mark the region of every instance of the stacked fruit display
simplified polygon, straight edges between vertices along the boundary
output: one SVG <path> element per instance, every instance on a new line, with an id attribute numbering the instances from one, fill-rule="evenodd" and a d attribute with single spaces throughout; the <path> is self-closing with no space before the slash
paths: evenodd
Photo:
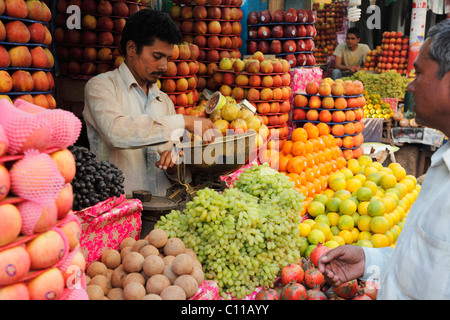
<path id="1" fill-rule="evenodd" d="M 333 248 L 339 245 L 352 244 L 368 247 L 394 247 L 398 237 L 402 229 L 411 206 L 416 199 L 421 188 L 414 176 L 406 174 L 405 170 L 399 163 L 392 163 L 385 167 L 381 163 L 374 161 L 366 154 L 356 159 L 350 159 L 344 168 L 330 175 L 328 181 L 328 189 L 321 194 L 314 197 L 307 207 L 307 218 L 299 226 L 300 235 L 304 238 L 304 244 L 302 248 L 302 255 L 308 257 L 320 243 L 327 247 Z"/>
<path id="2" fill-rule="evenodd" d="M 331 3 L 325 4 L 314 3 L 314 8 L 317 13 L 317 20 L 316 24 L 317 34 L 314 40 L 316 45 L 314 51 L 314 55 L 318 63 L 323 64 L 327 63 L 328 57 L 333 55 L 334 50 L 337 44 L 337 33 L 343 30 L 345 11 L 346 7 L 344 2 L 332 1 Z"/>
<path id="3" fill-rule="evenodd" d="M 0 99 L 0 184 L 1 188 L 0 199 L 0 300 L 51 300 L 88 298 L 84 289 L 84 280 L 85 258 L 79 250 L 79 237 L 81 228 L 77 217 L 71 213 L 73 198 L 71 185 L 76 169 L 74 157 L 67 148 L 77 140 L 81 130 L 81 121 L 70 112 L 61 109 L 49 110 L 20 99 L 16 100 L 14 105 L 6 99 Z"/>
<path id="4" fill-rule="evenodd" d="M 54 35 L 54 39 L 57 46 L 57 55 L 60 60 L 60 73 L 76 78 L 87 79 L 97 74 L 109 71 L 118 66 L 122 60 L 116 58 L 119 57 L 120 38 L 121 32 L 125 24 L 127 18 L 142 7 L 146 5 L 149 1 L 141 2 L 115 1 L 102 0 L 100 1 L 90 0 L 58 0 L 57 5 L 57 12 L 54 19 L 55 28 Z M 69 28 L 70 20 L 68 20 L 72 12 L 67 13 L 67 8 L 71 5 L 77 5 L 81 11 L 81 25 L 77 27 Z"/>
<path id="5" fill-rule="evenodd" d="M 313 53 L 315 46 L 313 39 L 316 35 L 316 30 L 314 25 L 316 21 L 316 13 L 309 9 L 298 9 L 290 8 L 285 11 L 281 10 L 275 10 L 272 15 L 269 10 L 258 12 L 254 11 L 250 12 L 247 18 L 248 30 L 248 39 L 247 52 L 250 54 L 260 51 L 265 54 L 273 54 L 277 57 L 286 59 L 289 63 L 291 67 L 310 66 L 314 66 L 316 62 Z"/>
<path id="6" fill-rule="evenodd" d="M 290 86 L 290 66 L 286 59 L 266 59 L 261 51 L 256 51 L 251 58 L 233 60 L 225 58 L 221 60 L 218 68 L 215 72 L 213 78 L 215 82 L 219 87 L 219 91 L 225 96 L 230 96 L 239 102 L 245 99 L 251 103 L 255 108 L 263 124 L 268 127 L 273 141 L 278 141 L 279 147 L 281 147 L 289 132 L 287 125 L 290 109 L 290 100 L 292 93 Z"/>
<path id="7" fill-rule="evenodd" d="M 402 31 L 393 31 L 389 32 L 387 31 L 383 33 L 382 38 L 381 50 L 379 54 L 377 66 L 375 70 L 379 73 L 385 72 L 389 70 L 394 70 L 398 73 L 404 76 L 406 75 L 408 59 L 409 37 L 403 35 Z"/>
<path id="8" fill-rule="evenodd" d="M 277 168 L 278 171 L 286 174 L 295 184 L 297 190 L 305 196 L 307 200 L 324 191 L 327 187 L 328 176 L 332 173 L 342 168 L 345 164 L 345 160 L 340 149 L 336 144 L 335 138 L 330 132 L 329 127 L 323 123 L 314 124 L 310 122 L 301 127 L 293 130 L 290 140 L 286 141 L 280 150 L 271 150 L 266 157 L 268 159 L 259 159 L 263 162 L 268 161 L 271 166 Z"/>
<path id="9" fill-rule="evenodd" d="M 0 10 L 0 95 L 6 95 L 13 101 L 20 98 L 39 105 L 43 107 L 52 109 L 56 107 L 56 101 L 52 93 L 54 86 L 53 68 L 54 64 L 54 57 L 50 47 L 52 43 L 52 36 L 49 30 L 50 26 L 51 12 L 46 3 L 36 0 L 22 1 L 3 1 Z"/>
<path id="10" fill-rule="evenodd" d="M 319 246 L 311 252 L 311 258 L 302 258 L 298 263 L 285 266 L 281 271 L 281 275 L 280 279 L 276 281 L 273 288 L 263 288 L 255 295 L 255 300 L 376 300 L 378 292 L 378 282 L 374 281 L 351 280 L 336 287 L 331 287 L 326 283 L 324 275 L 319 271 L 317 260 L 331 248 L 323 246 Z"/>
<path id="11" fill-rule="evenodd" d="M 174 45 L 174 49 L 173 54 L 167 64 L 167 69 L 165 73 L 158 82 L 158 85 L 163 92 L 167 93 L 169 97 L 172 101 L 175 107 L 175 111 L 180 114 L 190 114 L 192 109 L 197 103 L 199 99 L 199 94 L 197 90 L 197 74 L 199 70 L 199 62 L 197 61 L 199 54 L 199 49 L 197 45 L 184 42 L 179 45 Z"/>
<path id="12" fill-rule="evenodd" d="M 368 52 L 367 52 L 364 63 L 363 70 L 366 71 L 375 72 L 377 68 L 378 63 L 381 50 L 381 46 L 377 46 L 377 48 Z"/>
<path id="13" fill-rule="evenodd" d="M 184 41 L 196 44 L 200 49 L 198 60 L 200 64 L 199 81 L 199 91 L 206 87 L 207 88 L 214 91 L 216 87 L 212 78 L 212 69 L 216 68 L 219 62 L 223 58 L 242 58 L 239 49 L 242 45 L 241 33 L 242 29 L 241 21 L 243 17 L 243 13 L 241 8 L 242 0 L 224 1 L 220 0 L 194 1 L 183 1 L 183 3 L 174 4 L 169 10 L 169 14 L 178 25 L 183 35 Z"/>
<path id="14" fill-rule="evenodd" d="M 363 154 L 362 144 L 364 140 L 362 133 L 364 126 L 362 119 L 364 115 L 363 108 L 366 103 L 363 93 L 364 87 L 359 80 L 352 81 L 348 80 L 344 81 L 340 79 L 334 81 L 329 78 L 325 78 L 318 84 L 314 82 L 309 82 L 306 87 L 306 94 L 299 94 L 294 97 L 294 101 L 293 122 L 301 124 L 307 122 L 319 123 L 321 122 L 329 125 L 331 133 L 334 135 L 336 143 L 343 151 L 343 156 L 347 159 L 356 158 Z"/>
<path id="15" fill-rule="evenodd" d="M 183 240 L 187 247 L 194 251 L 202 265 L 206 278 L 217 282 L 220 294 L 225 298 L 235 298 L 240 299 L 252 293 L 258 286 L 272 286 L 282 267 L 290 263 L 296 263 L 299 259 L 300 236 L 296 230 L 301 220 L 300 213 L 304 197 L 294 189 L 294 183 L 283 174 L 265 165 L 254 165 L 242 172 L 232 187 L 220 192 L 207 188 L 199 190 L 193 200 L 187 203 L 183 213 L 177 210 L 173 210 L 157 222 L 154 227 L 164 229 L 169 237 L 177 237 Z"/>
<path id="16" fill-rule="evenodd" d="M 142 239 L 138 240 L 129 237 L 122 240 L 117 249 L 108 249 L 104 250 L 99 261 L 92 262 L 86 269 L 87 281 L 86 290 L 91 300 L 185 300 L 193 297 L 205 279 L 202 266 L 193 250 L 187 248 L 182 240 L 176 237 L 169 237 L 163 229 L 154 229 Z"/>
<path id="17" fill-rule="evenodd" d="M 364 96 L 365 96 L 366 104 L 363 108 L 364 113 L 364 117 L 369 118 L 376 118 L 389 119 L 394 116 L 394 112 L 392 109 L 391 105 L 387 102 L 383 100 L 380 95 L 376 94 L 370 94 L 365 89 Z"/>

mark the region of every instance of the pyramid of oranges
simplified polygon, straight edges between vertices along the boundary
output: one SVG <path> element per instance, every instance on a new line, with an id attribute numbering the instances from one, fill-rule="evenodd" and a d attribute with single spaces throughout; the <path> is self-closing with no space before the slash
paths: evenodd
<path id="1" fill-rule="evenodd" d="M 321 194 L 315 195 L 312 201 L 307 205 L 307 215 L 299 227 L 300 235 L 305 238 L 303 252 L 306 257 L 312 249 L 320 243 L 333 248 L 340 245 L 349 244 L 376 248 L 389 246 L 394 247 L 411 207 L 418 195 L 421 187 L 414 176 L 408 175 L 403 167 L 397 163 L 392 163 L 384 167 L 381 163 L 374 161 L 367 155 L 363 155 L 358 158 L 348 160 L 345 166 L 328 176 L 328 187 Z"/>
<path id="2" fill-rule="evenodd" d="M 291 138 L 284 142 L 282 148 L 278 150 L 274 149 L 264 150 L 260 156 L 260 161 L 269 163 L 271 167 L 287 175 L 295 184 L 296 189 L 306 197 L 305 204 L 309 203 L 315 195 L 327 190 L 329 175 L 345 167 L 346 161 L 342 154 L 341 149 L 336 145 L 334 136 L 330 133 L 330 129 L 328 125 L 321 123 L 316 124 L 308 122 L 302 127 L 297 128 L 291 133 Z M 306 214 L 306 205 L 304 205 L 302 214 Z"/>

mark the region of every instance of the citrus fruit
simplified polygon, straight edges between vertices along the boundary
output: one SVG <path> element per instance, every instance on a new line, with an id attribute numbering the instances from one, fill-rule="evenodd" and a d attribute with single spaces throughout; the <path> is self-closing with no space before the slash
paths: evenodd
<path id="1" fill-rule="evenodd" d="M 405 169 L 402 166 L 398 165 L 400 166 L 395 166 L 392 168 L 391 169 L 394 176 L 396 177 L 397 181 L 400 181 L 405 178 L 407 174 Z"/>
<path id="2" fill-rule="evenodd" d="M 319 214 L 321 215 L 316 216 L 314 220 L 316 221 L 315 227 L 319 222 L 325 223 L 329 226 L 331 226 L 331 221 L 328 216 L 324 214 Z"/>
<path id="3" fill-rule="evenodd" d="M 307 239 L 310 244 L 316 245 L 319 243 L 324 243 L 325 241 L 325 235 L 321 230 L 317 229 L 313 229 L 308 235 Z"/>
<path id="4" fill-rule="evenodd" d="M 325 246 L 330 247 L 328 248 L 333 249 L 339 246 L 340 244 L 334 240 L 329 240 L 325 242 L 324 245 Z"/>
<path id="5" fill-rule="evenodd" d="M 390 245 L 389 240 L 387 236 L 383 234 L 374 234 L 372 237 L 371 241 L 373 245 L 374 248 L 377 248 L 386 247 Z"/>
<path id="6" fill-rule="evenodd" d="M 360 231 L 370 231 L 370 227 L 369 224 L 372 218 L 368 215 L 362 215 L 358 220 L 357 225 Z"/>
<path id="7" fill-rule="evenodd" d="M 336 226 L 332 226 L 330 229 L 333 236 L 337 236 L 341 230 L 340 231 L 339 227 L 337 227 L 337 224 Z"/>
<path id="8" fill-rule="evenodd" d="M 389 223 L 387 219 L 383 216 L 374 216 L 376 217 L 372 217 L 369 223 L 370 230 L 372 233 L 376 233 L 383 234 L 387 231 L 389 230 Z"/>
<path id="9" fill-rule="evenodd" d="M 359 179 L 353 178 L 351 178 L 346 181 L 346 190 L 350 191 L 352 193 L 359 189 L 362 185 L 362 183 Z"/>
<path id="10" fill-rule="evenodd" d="M 372 190 L 368 187 L 364 187 L 362 186 L 357 190 L 356 195 L 357 199 L 360 201 L 370 201 L 371 197 L 372 199 L 373 194 Z"/>
<path id="11" fill-rule="evenodd" d="M 302 237 L 307 237 L 309 233 L 311 230 L 311 226 L 309 224 L 305 223 L 300 223 L 298 226 L 299 232 L 299 236 Z"/>
<path id="12" fill-rule="evenodd" d="M 366 180 L 362 185 L 362 187 L 366 187 L 370 189 L 371 189 L 373 195 L 375 195 L 377 192 L 378 188 L 377 184 L 373 181 L 368 181 Z"/>
<path id="13" fill-rule="evenodd" d="M 350 230 L 354 228 L 354 221 L 352 217 L 348 215 L 344 215 L 340 216 L 337 222 L 337 226 L 342 230 Z"/>
<path id="14" fill-rule="evenodd" d="M 336 226 L 337 224 L 337 222 L 340 216 L 339 213 L 335 212 L 328 212 L 326 215 L 330 221 L 330 227 L 332 226 Z"/>
<path id="15" fill-rule="evenodd" d="M 355 227 L 351 230 L 350 231 L 353 237 L 353 243 L 355 243 L 358 239 L 359 234 L 360 232 L 358 228 L 356 227 Z"/>
<path id="16" fill-rule="evenodd" d="M 393 210 L 394 210 L 397 205 L 397 204 L 393 198 L 389 196 L 385 196 L 381 198 L 380 199 L 379 201 L 383 203 L 385 208 L 385 213 L 389 213 Z"/>
<path id="17" fill-rule="evenodd" d="M 376 200 L 372 199 L 368 205 L 367 210 L 369 216 L 373 217 L 377 216 L 381 216 L 385 214 L 385 207 L 384 203 L 378 200 Z"/>
<path id="18" fill-rule="evenodd" d="M 316 201 L 312 201 L 308 206 L 307 211 L 312 217 L 316 217 L 317 216 L 325 213 L 325 207 L 322 202 Z"/>
<path id="19" fill-rule="evenodd" d="M 373 161 L 371 157 L 367 155 L 362 155 L 357 159 L 361 167 L 362 166 L 366 166 L 372 163 Z"/>
<path id="20" fill-rule="evenodd" d="M 358 213 L 361 215 L 368 215 L 368 213 L 367 208 L 370 202 L 368 201 L 361 201 L 358 205 Z"/>
<path id="21" fill-rule="evenodd" d="M 395 187 L 397 183 L 397 179 L 396 178 L 393 174 L 388 173 L 386 174 L 385 174 L 380 177 L 379 184 L 384 190 Z"/>
<path id="22" fill-rule="evenodd" d="M 353 177 L 353 173 L 350 169 L 343 167 L 345 168 L 343 168 L 339 171 L 344 174 L 345 179 L 347 180 Z"/>
<path id="23" fill-rule="evenodd" d="M 325 204 L 325 207 L 328 212 L 338 212 L 339 210 L 339 206 L 342 200 L 341 199 L 336 197 L 331 197 L 333 198 L 329 198 Z"/>
<path id="24" fill-rule="evenodd" d="M 360 180 L 362 184 L 366 181 L 366 176 L 362 173 L 358 173 L 354 175 L 354 178 Z"/>
<path id="25" fill-rule="evenodd" d="M 322 231 L 322 232 L 325 236 L 325 240 L 328 240 L 332 235 L 330 227 L 326 222 L 315 222 L 317 223 L 313 226 L 311 231 L 318 230 Z"/>
<path id="26" fill-rule="evenodd" d="M 341 189 L 336 191 L 333 197 L 338 198 L 342 201 L 351 197 L 351 193 L 347 190 L 345 189 Z"/>
<path id="27" fill-rule="evenodd" d="M 353 243 L 353 237 L 352 233 L 348 230 L 343 230 L 339 232 L 339 236 L 343 238 L 345 243 L 345 244 L 349 244 Z"/>
<path id="28" fill-rule="evenodd" d="M 378 173 L 371 173 L 367 175 L 366 182 L 369 181 L 375 182 L 374 183 L 378 186 L 380 183 L 381 175 Z"/>
<path id="29" fill-rule="evenodd" d="M 370 175 L 370 174 L 377 173 L 378 171 L 378 170 L 375 166 L 369 165 L 364 168 L 363 173 L 366 177 Z"/>
<path id="30" fill-rule="evenodd" d="M 337 177 L 339 178 L 335 178 L 330 182 L 329 180 L 329 186 L 333 191 L 344 190 L 346 187 L 346 182 L 345 178 L 343 178 Z"/>
<path id="31" fill-rule="evenodd" d="M 351 199 L 350 198 L 343 200 L 339 206 L 339 212 L 344 215 L 352 215 L 356 212 L 357 208 L 357 204 Z"/>
<path id="32" fill-rule="evenodd" d="M 371 241 L 366 239 L 361 239 L 357 241 L 356 244 L 358 246 L 364 247 L 368 247 L 373 248 L 373 245 Z"/>
<path id="33" fill-rule="evenodd" d="M 304 256 L 305 258 L 309 258 L 311 251 L 315 249 L 318 246 L 315 244 L 310 244 L 306 249 L 304 252 Z"/>
<path id="34" fill-rule="evenodd" d="M 357 159 L 352 158 L 347 161 L 347 168 L 351 170 L 353 174 L 354 175 L 361 170 L 360 165 Z"/>
<path id="35" fill-rule="evenodd" d="M 318 194 L 314 196 L 313 201 L 317 201 L 320 202 L 325 205 L 328 199 L 328 197 L 324 194 Z"/>
<path id="36" fill-rule="evenodd" d="M 316 222 L 312 219 L 306 219 L 301 223 L 305 223 L 308 224 L 312 229 L 312 227 Z"/>
<path id="37" fill-rule="evenodd" d="M 337 235 L 333 235 L 330 239 L 329 241 L 335 241 L 340 245 L 345 245 L 345 242 L 343 238 Z"/>
<path id="38" fill-rule="evenodd" d="M 371 240 L 372 236 L 372 233 L 368 231 L 361 231 L 358 236 L 358 239 L 357 240 L 365 239 L 367 240 Z"/>

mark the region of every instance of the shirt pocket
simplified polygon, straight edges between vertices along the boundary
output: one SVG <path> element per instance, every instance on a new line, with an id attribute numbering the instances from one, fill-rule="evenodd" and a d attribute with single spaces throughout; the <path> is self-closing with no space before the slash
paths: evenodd
<path id="1" fill-rule="evenodd" d="M 401 256 L 398 256 L 396 270 L 399 289 L 407 296 L 413 299 L 450 299 L 450 288 L 449 284 L 450 264 L 450 243 L 438 239 L 430 233 L 432 230 L 423 228 L 424 219 L 431 219 L 424 212 L 419 219 L 415 227 L 415 235 L 402 241 L 407 241 L 401 251 Z"/>

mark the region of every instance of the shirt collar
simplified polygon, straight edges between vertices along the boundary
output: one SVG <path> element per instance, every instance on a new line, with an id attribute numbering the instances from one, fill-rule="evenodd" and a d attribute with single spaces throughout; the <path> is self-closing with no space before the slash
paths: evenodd
<path id="1" fill-rule="evenodd" d="M 431 166 L 438 165 L 443 161 L 446 165 L 449 171 L 450 171 L 450 142 L 448 141 L 442 146 L 432 155 L 431 160 Z"/>
<path id="2" fill-rule="evenodd" d="M 125 62 L 122 62 L 119 67 L 119 71 L 126 86 L 129 90 L 133 85 L 137 85 L 139 88 L 139 85 L 136 80 L 134 76 Z M 158 88 L 156 84 L 152 84 L 148 89 L 148 98 L 151 102 L 154 98 L 159 98 L 160 94 L 160 90 Z"/>

